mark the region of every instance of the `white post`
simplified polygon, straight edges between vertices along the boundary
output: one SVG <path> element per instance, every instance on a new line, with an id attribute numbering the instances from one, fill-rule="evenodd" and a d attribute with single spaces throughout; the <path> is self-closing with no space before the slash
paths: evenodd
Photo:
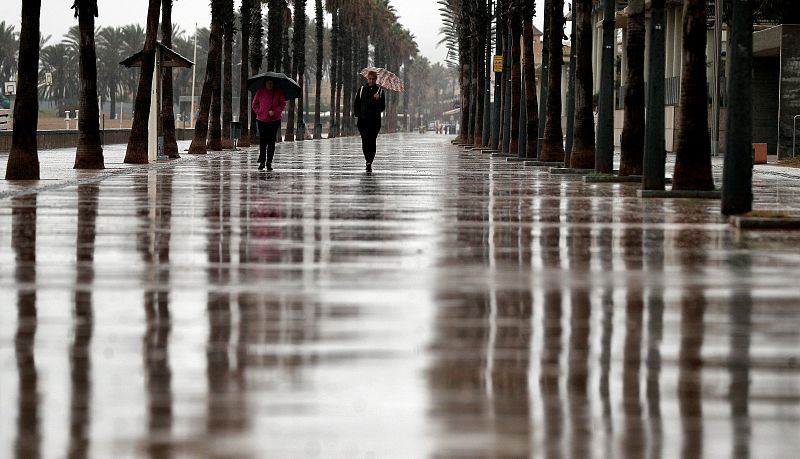
<path id="1" fill-rule="evenodd" d="M 196 69 L 196 65 L 192 65 L 192 83 L 191 87 L 190 118 L 190 128 L 194 128 L 194 111 L 195 107 L 194 103 L 195 93 L 195 83 Z M 193 62 L 197 63 L 197 34 L 198 36 L 197 23 L 196 26 L 196 30 L 194 38 L 194 51 Z"/>
<path id="2" fill-rule="evenodd" d="M 720 152 L 719 143 L 720 121 L 720 68 L 722 23 L 721 14 L 721 2 L 718 0 L 715 3 L 715 14 L 713 44 L 713 61 L 712 65 L 713 73 L 712 116 L 712 135 L 711 144 L 713 156 L 717 156 Z"/>
<path id="3" fill-rule="evenodd" d="M 124 114 L 124 102 L 120 102 L 119 124 L 119 128 L 122 129 L 123 120 Z"/>
<path id="4" fill-rule="evenodd" d="M 158 51 L 156 51 L 156 55 L 151 89 L 150 108 L 148 126 L 148 162 L 155 162 L 157 158 L 158 119 L 159 111 L 159 92 L 158 88 L 159 78 Z"/>

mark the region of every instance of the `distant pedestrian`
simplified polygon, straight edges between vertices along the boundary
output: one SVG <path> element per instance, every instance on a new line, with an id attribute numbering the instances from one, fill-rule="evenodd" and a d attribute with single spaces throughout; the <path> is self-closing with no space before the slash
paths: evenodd
<path id="1" fill-rule="evenodd" d="M 283 90 L 275 85 L 272 79 L 265 79 L 263 87 L 258 90 L 253 98 L 252 105 L 253 110 L 256 116 L 260 141 L 260 152 L 258 160 L 259 170 L 263 170 L 265 166 L 270 172 L 272 169 L 272 162 L 274 157 L 276 140 L 277 134 L 281 126 L 282 117 L 282 113 L 286 106 L 286 99 Z"/>
<path id="2" fill-rule="evenodd" d="M 377 136 L 381 128 L 381 114 L 385 109 L 385 95 L 383 89 L 376 84 L 377 80 L 377 73 L 371 70 L 367 75 L 367 84 L 361 87 L 358 91 L 354 100 L 354 114 L 358 119 L 357 124 L 362 140 L 362 148 L 366 163 L 366 169 L 368 172 L 372 170 L 372 164 L 376 154 L 376 142 Z"/>

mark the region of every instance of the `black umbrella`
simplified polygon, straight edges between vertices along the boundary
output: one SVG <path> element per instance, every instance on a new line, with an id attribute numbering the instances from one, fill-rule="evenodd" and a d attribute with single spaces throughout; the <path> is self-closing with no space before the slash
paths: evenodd
<path id="1" fill-rule="evenodd" d="M 264 80 L 272 80 L 276 86 L 281 88 L 283 90 L 286 100 L 290 100 L 298 98 L 301 93 L 301 89 L 297 82 L 291 78 L 287 77 L 284 73 L 272 72 L 267 72 L 248 78 L 248 88 L 250 92 L 254 93 L 264 86 Z"/>

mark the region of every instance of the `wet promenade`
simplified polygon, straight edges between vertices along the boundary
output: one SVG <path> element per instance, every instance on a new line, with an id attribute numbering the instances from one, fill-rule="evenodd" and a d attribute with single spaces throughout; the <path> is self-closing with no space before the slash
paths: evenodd
<path id="1" fill-rule="evenodd" d="M 800 232 L 736 232 L 719 214 L 719 201 L 640 199 L 634 184 L 594 184 L 453 147 L 444 136 L 408 134 L 379 137 L 375 172 L 366 174 L 358 138 L 279 144 L 274 172 L 257 172 L 255 150 L 195 157 L 148 167 L 119 167 L 103 175 L 59 175 L 34 187 L 4 185 L 0 202 L 0 458 L 542 458 L 798 458 L 800 435 Z M 762 168 L 755 173 L 756 208 L 800 210 L 800 177 L 778 168 Z"/>

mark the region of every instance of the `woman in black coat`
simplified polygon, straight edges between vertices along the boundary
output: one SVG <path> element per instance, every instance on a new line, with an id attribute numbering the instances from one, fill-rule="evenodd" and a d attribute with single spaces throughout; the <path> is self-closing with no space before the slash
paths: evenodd
<path id="1" fill-rule="evenodd" d="M 357 124 L 362 140 L 362 148 L 366 163 L 366 170 L 371 172 L 371 168 L 376 152 L 376 139 L 381 127 L 381 114 L 385 109 L 385 98 L 384 91 L 376 83 L 378 75 L 374 72 L 369 72 L 367 77 L 368 83 L 360 88 L 357 92 L 355 97 L 353 110 L 355 115 L 358 119 Z"/>

